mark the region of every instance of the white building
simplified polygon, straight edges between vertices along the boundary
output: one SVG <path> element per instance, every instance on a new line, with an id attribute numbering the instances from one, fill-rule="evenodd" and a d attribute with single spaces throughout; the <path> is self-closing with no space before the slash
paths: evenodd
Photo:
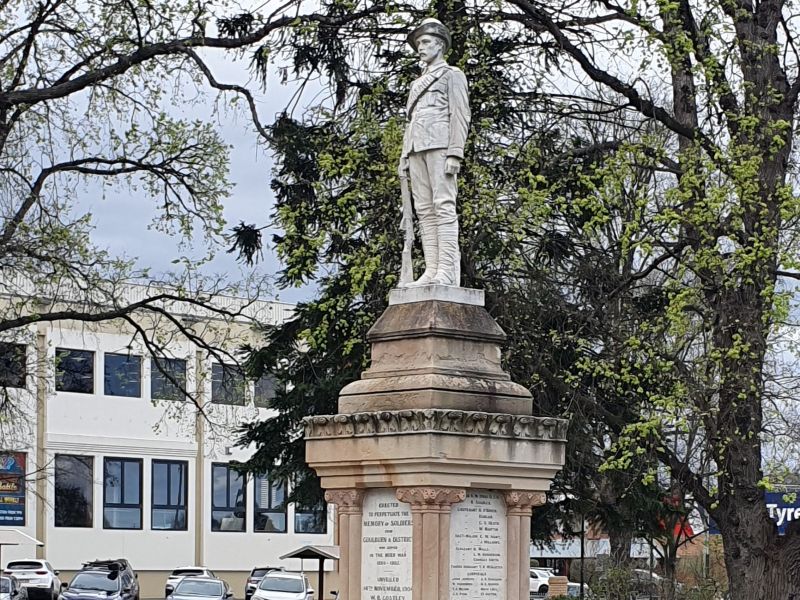
<path id="1" fill-rule="evenodd" d="M 0 423 L 0 528 L 15 528 L 44 542 L 44 547 L 24 546 L 2 548 L 2 565 L 11 559 L 37 556 L 48 560 L 67 579 L 84 561 L 100 558 L 128 558 L 139 575 L 142 598 L 162 596 L 167 572 L 178 566 L 205 565 L 230 582 L 238 598 L 243 595 L 244 580 L 253 566 L 281 566 L 300 570 L 300 561 L 279 561 L 280 556 L 305 544 L 333 544 L 333 521 L 326 509 L 304 510 L 284 503 L 286 484 L 263 477 L 242 478 L 230 464 L 248 459 L 250 452 L 236 447 L 234 429 L 243 422 L 268 416 L 263 406 L 274 389 L 269 379 L 251 383 L 205 350 L 166 330 L 160 337 L 171 357 L 163 364 L 174 377 L 172 381 L 154 366 L 153 359 L 136 333 L 117 321 L 96 325 L 62 321 L 54 325 L 39 324 L 0 344 L 0 386 L 4 386 L 14 409 Z M 247 322 L 224 323 L 183 315 L 203 327 L 203 337 L 233 349 L 254 335 Z M 248 308 L 263 322 L 278 323 L 291 315 L 291 305 L 259 302 Z M 196 398 L 202 411 L 174 387 L 178 381 Z M 311 576 L 317 564 L 305 564 Z M 25 478 L 14 475 L 23 469 Z"/>

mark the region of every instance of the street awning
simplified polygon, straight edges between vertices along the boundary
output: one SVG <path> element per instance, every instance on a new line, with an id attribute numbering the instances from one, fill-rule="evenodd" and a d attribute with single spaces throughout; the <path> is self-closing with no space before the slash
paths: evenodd
<path id="1" fill-rule="evenodd" d="M 44 546 L 44 543 L 16 529 L 0 529 L 0 546 L 32 545 L 39 546 Z"/>
<path id="2" fill-rule="evenodd" d="M 340 550 L 339 546 L 313 545 L 307 545 L 281 556 L 281 560 L 292 558 L 307 559 L 323 559 L 339 560 L 340 554 Z"/>

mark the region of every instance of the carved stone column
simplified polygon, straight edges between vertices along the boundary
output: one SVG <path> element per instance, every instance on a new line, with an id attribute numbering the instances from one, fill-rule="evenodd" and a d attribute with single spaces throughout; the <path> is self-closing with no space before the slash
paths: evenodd
<path id="1" fill-rule="evenodd" d="M 411 505 L 413 534 L 413 555 L 412 578 L 413 600 L 448 600 L 450 595 L 450 516 L 452 505 L 462 501 L 466 498 L 466 490 L 462 488 L 436 487 L 411 487 L 396 489 L 396 499 Z"/>
<path id="2" fill-rule="evenodd" d="M 325 492 L 325 500 L 329 503 L 335 504 L 337 509 L 338 531 L 340 554 L 338 569 L 339 575 L 339 590 L 341 597 L 351 600 L 359 600 L 361 588 L 361 542 L 363 489 L 333 489 Z M 323 598 L 324 590 L 320 590 L 319 598 Z"/>
<path id="3" fill-rule="evenodd" d="M 532 508 L 544 504 L 546 500 L 545 492 L 519 491 L 508 491 L 504 493 L 507 509 L 507 600 L 528 600 L 530 591 L 529 569 L 530 561 L 530 532 Z"/>

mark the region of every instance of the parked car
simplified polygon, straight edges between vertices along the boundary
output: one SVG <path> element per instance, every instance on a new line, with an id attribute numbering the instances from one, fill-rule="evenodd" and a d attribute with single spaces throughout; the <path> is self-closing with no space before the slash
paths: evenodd
<path id="1" fill-rule="evenodd" d="M 245 585 L 245 600 L 250 600 L 262 578 L 268 573 L 272 571 L 282 571 L 284 567 L 256 567 L 251 570 Z"/>
<path id="2" fill-rule="evenodd" d="M 61 600 L 139 600 L 139 587 L 135 576 L 127 563 L 123 565 L 117 561 L 98 561 L 93 565 L 88 564 L 78 571 L 69 583 L 63 585 L 61 593 Z"/>
<path id="3" fill-rule="evenodd" d="M 26 590 L 29 600 L 39 600 L 43 598 L 47 600 L 57 600 L 61 586 L 61 582 L 58 577 L 59 572 L 53 569 L 48 561 L 37 559 L 11 560 L 7 565 L 3 575 L 14 575 L 22 589 Z"/>
<path id="4" fill-rule="evenodd" d="M 552 575 L 552 572 L 548 570 L 539 568 L 530 568 L 530 594 L 546 594 L 549 589 L 549 580 Z"/>
<path id="5" fill-rule="evenodd" d="M 567 596 L 572 597 L 580 598 L 581 584 L 576 582 L 568 582 Z M 584 599 L 588 600 L 594 597 L 587 583 L 583 583 L 584 595 Z"/>
<path id="6" fill-rule="evenodd" d="M 18 580 L 13 576 L 0 576 L 0 600 L 20 600 L 21 589 Z"/>
<path id="7" fill-rule="evenodd" d="M 252 596 L 253 600 L 312 600 L 314 596 L 314 591 L 310 586 L 307 578 L 303 574 L 283 571 L 273 571 L 266 574 L 262 579 L 257 588 Z"/>
<path id="8" fill-rule="evenodd" d="M 198 576 L 186 576 L 177 582 L 173 591 L 168 597 L 169 600 L 229 600 L 233 595 L 226 581 L 217 578 Z"/>
<path id="9" fill-rule="evenodd" d="M 215 579 L 217 578 L 213 571 L 203 566 L 187 566 L 174 569 L 168 577 L 165 586 L 165 597 L 169 596 L 174 590 L 177 584 L 186 577 L 201 577 Z"/>
<path id="10" fill-rule="evenodd" d="M 138 575 L 133 569 L 129 561 L 123 558 L 112 559 L 96 560 L 83 563 L 81 572 L 85 571 L 102 572 L 106 574 L 111 581 L 115 580 L 119 580 L 120 586 L 120 593 L 125 600 L 140 600 L 140 587 L 138 581 Z"/>

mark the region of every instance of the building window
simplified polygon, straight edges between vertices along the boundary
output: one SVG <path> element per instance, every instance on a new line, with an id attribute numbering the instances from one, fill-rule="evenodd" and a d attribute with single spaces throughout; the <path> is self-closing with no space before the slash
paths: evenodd
<path id="1" fill-rule="evenodd" d="M 56 390 L 59 391 L 90 394 L 94 393 L 94 352 L 83 350 L 56 348 Z"/>
<path id="2" fill-rule="evenodd" d="M 141 397 L 141 357 L 125 354 L 105 353 L 104 358 L 104 394 L 110 396 Z"/>
<path id="3" fill-rule="evenodd" d="M 266 476 L 256 476 L 254 483 L 254 531 L 263 532 L 285 533 L 287 531 L 286 524 L 287 519 L 286 510 L 286 487 L 284 481 L 275 481 Z"/>
<path id="4" fill-rule="evenodd" d="M 104 463 L 104 493 L 103 528 L 108 529 L 142 529 L 142 459 L 112 458 L 105 458 Z"/>
<path id="5" fill-rule="evenodd" d="M 151 398 L 163 400 L 184 400 L 186 387 L 186 360 L 169 358 L 151 358 Z"/>
<path id="6" fill-rule="evenodd" d="M 294 523 L 295 533 L 308 533 L 323 534 L 327 532 L 327 506 L 325 502 L 313 507 L 308 507 L 298 504 L 295 508 L 295 521 Z"/>
<path id="7" fill-rule="evenodd" d="M 91 528 L 93 524 L 93 478 L 94 458 L 89 456 L 55 455 L 55 527 L 76 527 Z"/>
<path id="8" fill-rule="evenodd" d="M 265 408 L 269 408 L 276 395 L 276 385 L 277 381 L 273 375 L 265 374 L 254 382 L 254 403 L 256 407 Z"/>
<path id="9" fill-rule="evenodd" d="M 170 461 L 152 460 L 152 495 L 151 528 L 155 530 L 187 530 L 188 463 L 183 461 Z"/>
<path id="10" fill-rule="evenodd" d="M 0 387 L 24 388 L 26 383 L 26 346 L 22 344 L 0 342 Z"/>
<path id="11" fill-rule="evenodd" d="M 245 531 L 246 503 L 246 490 L 244 476 L 234 470 L 227 464 L 213 463 L 212 468 L 212 531 L 232 531 L 241 532 Z"/>
<path id="12" fill-rule="evenodd" d="M 245 405 L 245 378 L 243 372 L 236 366 L 212 363 L 212 402 L 221 404 L 238 405 Z"/>

